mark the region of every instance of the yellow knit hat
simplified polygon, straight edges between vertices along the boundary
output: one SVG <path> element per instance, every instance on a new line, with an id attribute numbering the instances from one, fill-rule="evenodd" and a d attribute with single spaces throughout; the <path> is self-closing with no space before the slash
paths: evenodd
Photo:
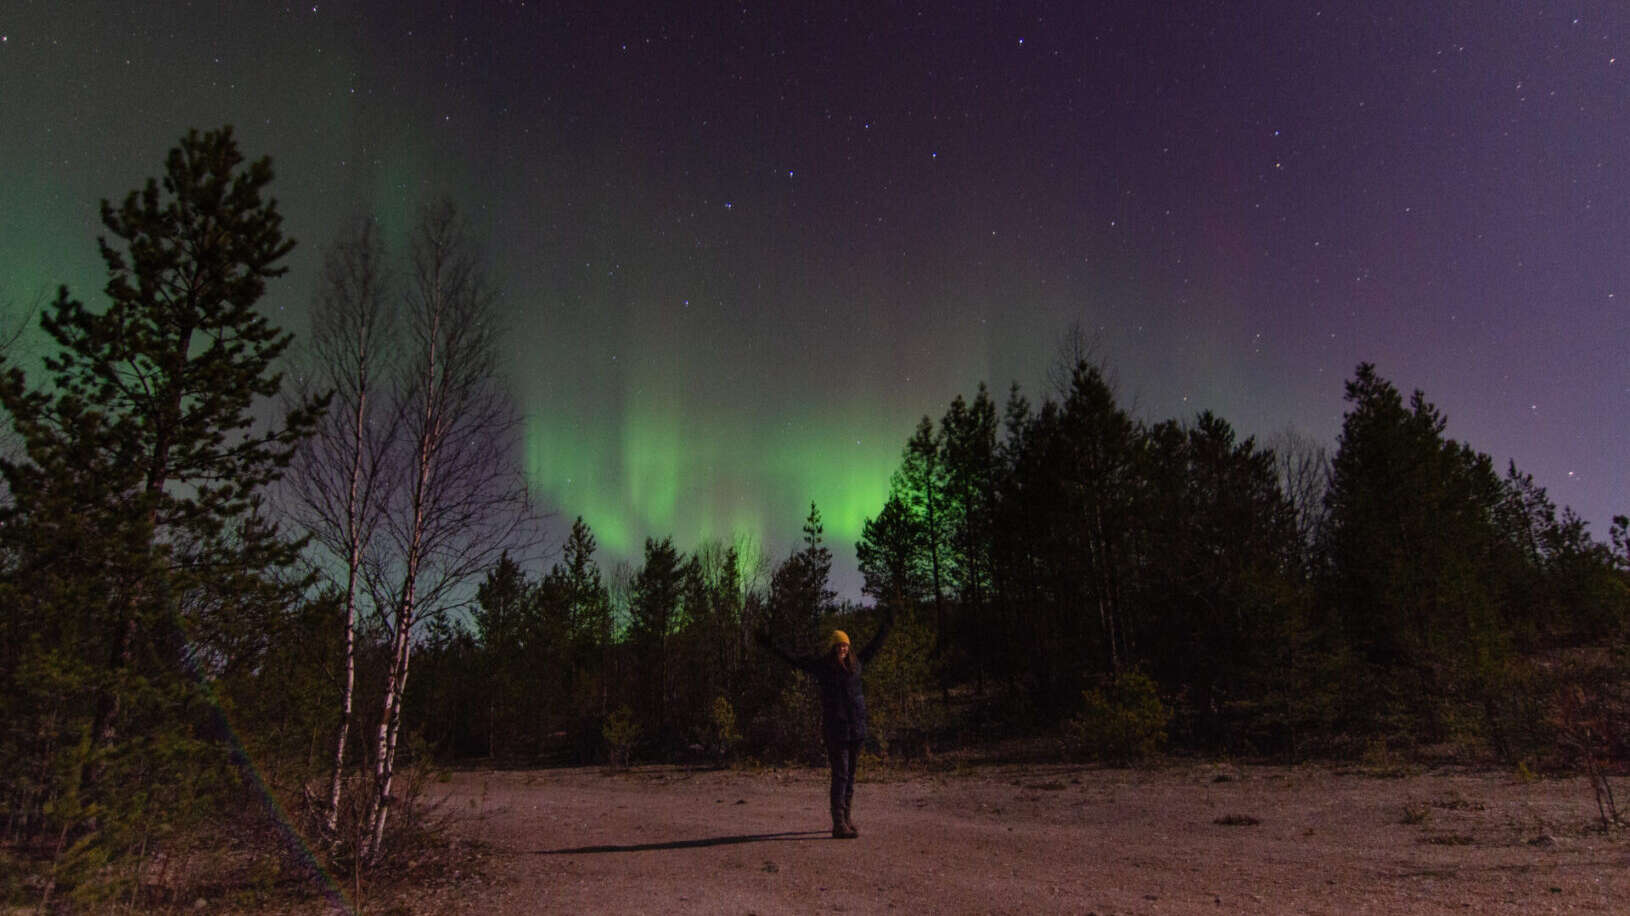
<path id="1" fill-rule="evenodd" d="M 830 635 L 828 641 L 828 650 L 834 649 L 839 645 L 850 646 L 850 638 L 843 630 L 833 630 Z"/>

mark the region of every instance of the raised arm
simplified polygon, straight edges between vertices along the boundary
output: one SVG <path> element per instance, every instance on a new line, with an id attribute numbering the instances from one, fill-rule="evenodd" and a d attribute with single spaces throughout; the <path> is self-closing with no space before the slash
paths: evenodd
<path id="1" fill-rule="evenodd" d="M 863 665 L 868 664 L 874 655 L 878 652 L 891 629 L 894 621 L 894 612 L 891 605 L 884 605 L 884 618 L 877 631 L 864 648 L 856 654 Z"/>
<path id="2" fill-rule="evenodd" d="M 755 640 L 764 648 L 791 666 L 803 670 L 810 670 L 813 666 L 815 660 L 796 657 L 788 654 L 775 645 L 768 630 L 757 630 L 754 634 Z"/>

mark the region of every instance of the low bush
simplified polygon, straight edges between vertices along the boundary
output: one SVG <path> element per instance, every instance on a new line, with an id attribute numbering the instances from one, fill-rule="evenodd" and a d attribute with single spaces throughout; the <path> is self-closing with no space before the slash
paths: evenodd
<path id="1" fill-rule="evenodd" d="M 1154 682 L 1140 671 L 1128 671 L 1115 676 L 1104 687 L 1084 690 L 1082 710 L 1066 723 L 1063 730 L 1063 750 L 1069 757 L 1119 763 L 1127 763 L 1146 758 L 1158 752 L 1166 742 L 1166 729 L 1173 712 L 1160 698 Z"/>

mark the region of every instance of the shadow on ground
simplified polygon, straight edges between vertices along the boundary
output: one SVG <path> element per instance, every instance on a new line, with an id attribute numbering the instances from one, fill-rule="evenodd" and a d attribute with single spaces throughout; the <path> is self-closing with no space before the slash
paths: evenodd
<path id="1" fill-rule="evenodd" d="M 728 845 L 761 842 L 773 842 L 811 839 L 828 835 L 827 831 L 787 832 L 764 834 L 732 835 L 689 840 L 623 845 L 599 845 L 536 851 L 540 855 L 550 855 L 639 852 Z"/>

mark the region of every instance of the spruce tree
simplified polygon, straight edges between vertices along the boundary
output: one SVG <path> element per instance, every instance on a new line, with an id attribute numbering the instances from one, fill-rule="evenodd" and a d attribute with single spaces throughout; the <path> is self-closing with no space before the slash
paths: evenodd
<path id="1" fill-rule="evenodd" d="M 992 578 L 993 526 L 997 464 L 997 420 L 995 406 L 982 382 L 971 405 L 958 395 L 941 421 L 942 461 L 945 472 L 944 515 L 949 536 L 946 568 L 957 602 L 953 644 L 958 667 L 971 666 L 982 694 L 990 654 L 982 635 L 996 626 L 991 610 L 994 585 Z"/>
<path id="2" fill-rule="evenodd" d="M 594 556 L 598 541 L 580 515 L 575 521 L 563 549 L 563 561 L 553 567 L 547 580 L 566 606 L 566 618 L 569 623 L 569 666 L 571 711 L 582 721 L 597 721 L 606 714 L 609 696 L 608 655 L 613 642 L 615 620 L 609 592 Z"/>
<path id="3" fill-rule="evenodd" d="M 530 696 L 554 686 L 546 674 L 560 671 L 560 666 L 532 666 L 534 650 L 544 648 L 538 612 L 539 591 L 506 552 L 477 589 L 476 601 L 470 615 L 478 643 L 485 684 L 485 743 L 489 757 L 497 759 L 513 755 L 526 736 L 529 723 L 519 712 Z"/>
<path id="4" fill-rule="evenodd" d="M 801 653 L 812 648 L 807 643 L 818 630 L 824 617 L 834 610 L 835 593 L 830 589 L 831 552 L 823 543 L 824 528 L 817 505 L 813 501 L 803 526 L 803 549 L 791 554 L 772 574 L 769 596 L 774 629 L 784 633 L 789 631 L 796 650 Z"/>
<path id="5" fill-rule="evenodd" d="M 1409 402 L 1369 364 L 1361 364 L 1346 389 L 1351 408 L 1345 417 L 1326 502 L 1329 521 L 1323 545 L 1326 565 L 1321 586 L 1325 605 L 1337 615 L 1340 635 L 1354 656 L 1344 697 L 1351 723 L 1361 728 L 1407 732 L 1432 742 L 1444 738 L 1453 700 L 1468 690 L 1478 671 L 1493 668 L 1509 648 L 1500 620 L 1500 574 L 1491 559 L 1499 555 L 1495 519 L 1503 492 L 1488 457 L 1445 437 L 1446 418 L 1417 390 Z"/>
<path id="6" fill-rule="evenodd" d="M 897 488 L 909 509 L 914 523 L 920 531 L 919 539 L 928 560 L 930 596 L 935 608 L 935 655 L 943 650 L 947 637 L 945 586 L 947 578 L 948 549 L 946 532 L 945 491 L 946 486 L 943 450 L 931 419 L 924 415 L 906 446 L 897 475 Z"/>
<path id="7" fill-rule="evenodd" d="M 670 647 L 671 638 L 680 630 L 685 560 L 672 544 L 671 538 L 666 537 L 659 541 L 648 537 L 644 549 L 644 562 L 632 583 L 629 605 L 629 624 L 627 639 L 638 665 L 641 705 L 638 711 L 640 720 L 663 740 L 669 739 Z"/>

